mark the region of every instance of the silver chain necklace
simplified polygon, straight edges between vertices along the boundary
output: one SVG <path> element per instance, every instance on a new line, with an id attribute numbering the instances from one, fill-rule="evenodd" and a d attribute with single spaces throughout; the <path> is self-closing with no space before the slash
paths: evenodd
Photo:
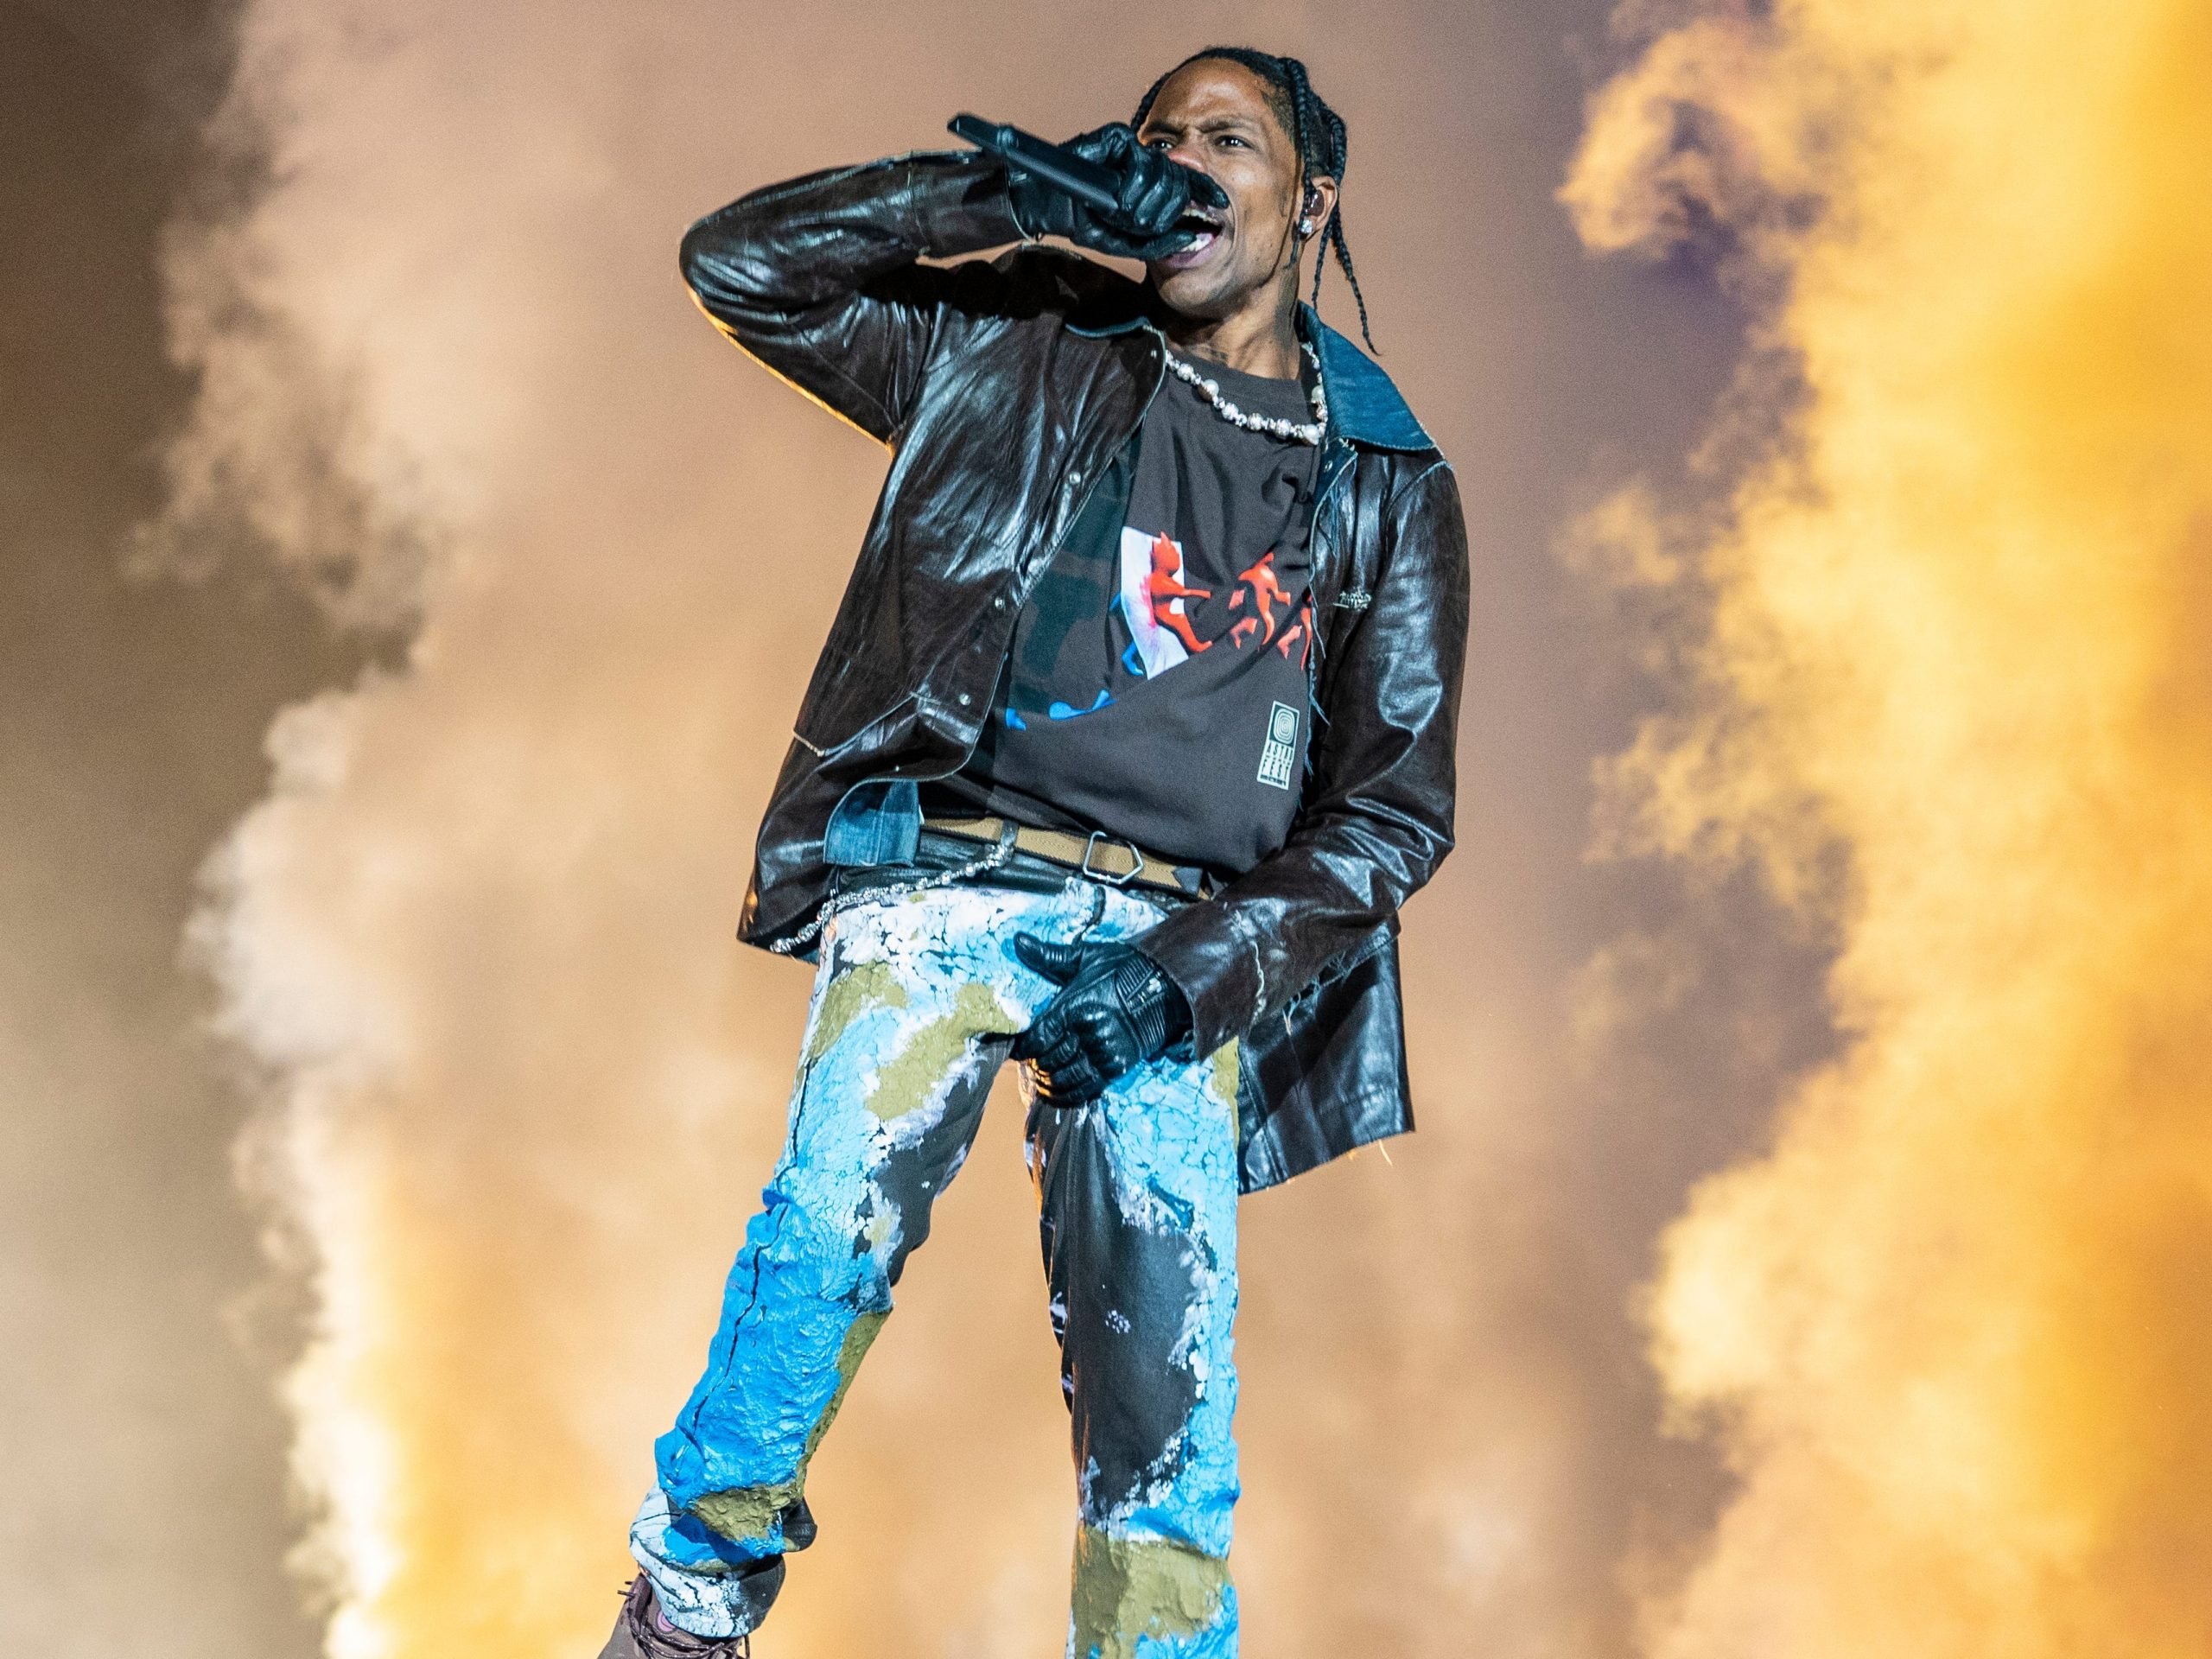
<path id="1" fill-rule="evenodd" d="M 1310 445 L 1320 443 L 1328 419 L 1328 408 L 1317 355 L 1309 342 L 1300 341 L 1301 350 L 1313 365 L 1316 378 L 1308 396 L 1317 419 L 1310 424 L 1300 424 L 1283 418 L 1262 416 L 1243 410 L 1222 395 L 1219 383 L 1167 350 L 1164 354 L 1167 371 L 1196 390 L 1220 416 L 1243 429 Z"/>

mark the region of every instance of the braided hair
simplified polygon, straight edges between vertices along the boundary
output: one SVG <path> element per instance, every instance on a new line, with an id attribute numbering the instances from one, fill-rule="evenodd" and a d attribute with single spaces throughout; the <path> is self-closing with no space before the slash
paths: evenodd
<path id="1" fill-rule="evenodd" d="M 1308 181 L 1316 175 L 1342 181 L 1347 159 L 1348 142 L 1344 121 L 1312 89 L 1306 67 L 1300 60 L 1237 46 L 1209 47 L 1185 59 L 1155 80 L 1138 105 L 1130 125 L 1141 129 L 1166 81 L 1192 62 L 1216 59 L 1236 62 L 1261 79 L 1269 107 L 1293 141 L 1300 160 L 1299 200 L 1302 206 Z M 1341 200 L 1322 232 L 1322 252 L 1316 261 L 1310 302 L 1317 305 L 1331 245 L 1352 292 L 1358 312 L 1362 337 L 1370 351 L 1375 350 L 1363 299 L 1344 235 Z"/>

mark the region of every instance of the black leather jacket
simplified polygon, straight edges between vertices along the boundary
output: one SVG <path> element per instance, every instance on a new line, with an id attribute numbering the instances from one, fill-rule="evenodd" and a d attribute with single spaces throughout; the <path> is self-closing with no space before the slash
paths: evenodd
<path id="1" fill-rule="evenodd" d="M 956 771 L 974 747 L 1022 601 L 1109 461 L 1131 437 L 1165 373 L 1155 296 L 1100 263 L 1033 245 L 988 261 L 922 264 L 1018 242 L 999 166 L 975 153 L 924 152 L 814 175 L 758 190 L 694 225 L 683 243 L 683 276 L 717 327 L 771 371 L 889 448 L 891 467 L 851 580 L 811 679 L 763 824 L 739 936 L 758 945 L 808 954 L 797 938 L 823 901 L 837 861 L 864 864 L 912 850 L 913 782 Z M 1455 725 L 1467 621 L 1466 538 L 1453 474 L 1382 370 L 1301 304 L 1297 326 L 1316 349 L 1330 409 L 1310 543 L 1318 648 L 1312 657 L 1315 741 L 1288 842 L 1210 900 L 1180 906 L 1140 942 L 1188 998 L 1198 1053 L 1239 1037 L 1243 1186 L 1269 1185 L 1368 1141 L 1411 1128 L 1395 946 L 1398 909 L 1452 848 Z"/>

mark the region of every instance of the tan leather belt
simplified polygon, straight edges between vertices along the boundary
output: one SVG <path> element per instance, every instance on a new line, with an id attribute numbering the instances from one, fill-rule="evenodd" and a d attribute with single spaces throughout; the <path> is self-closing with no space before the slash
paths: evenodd
<path id="1" fill-rule="evenodd" d="M 1142 887 L 1192 898 L 1211 898 L 1213 883 L 1200 868 L 1178 866 L 1132 843 L 1095 832 L 1089 836 L 1022 825 L 1014 825 L 1014 849 L 1067 868 L 1107 885 Z M 922 822 L 924 830 L 969 840 L 997 845 L 1008 825 L 997 816 L 957 819 L 926 817 Z"/>

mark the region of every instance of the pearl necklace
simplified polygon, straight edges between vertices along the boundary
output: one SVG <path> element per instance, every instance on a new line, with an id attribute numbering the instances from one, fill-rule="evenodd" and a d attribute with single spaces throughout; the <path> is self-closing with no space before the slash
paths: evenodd
<path id="1" fill-rule="evenodd" d="M 1196 390 L 1221 417 L 1243 429 L 1309 445 L 1319 444 L 1328 419 L 1328 408 L 1318 357 L 1311 345 L 1300 340 L 1300 348 L 1314 366 L 1315 380 L 1309 397 L 1317 419 L 1310 424 L 1298 424 L 1283 418 L 1266 416 L 1245 411 L 1222 396 L 1219 383 L 1177 357 L 1171 349 L 1164 353 L 1167 371 Z"/>

